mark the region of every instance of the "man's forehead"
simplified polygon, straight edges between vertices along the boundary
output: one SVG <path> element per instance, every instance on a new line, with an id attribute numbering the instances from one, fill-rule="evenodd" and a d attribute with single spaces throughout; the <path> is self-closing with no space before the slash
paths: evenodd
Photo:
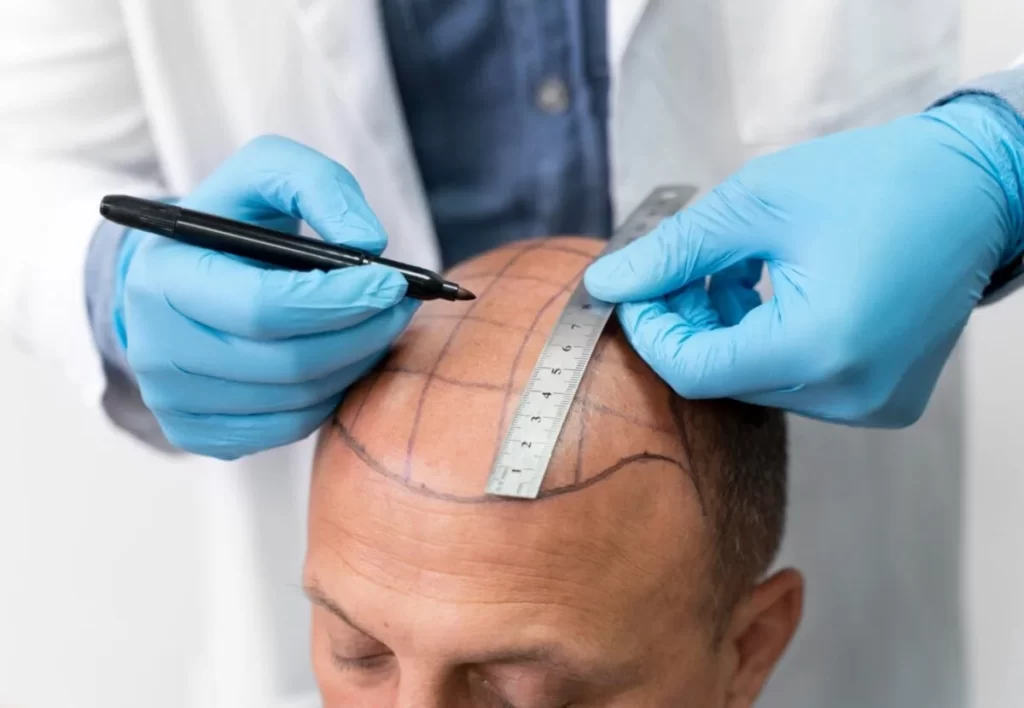
<path id="1" fill-rule="evenodd" d="M 581 609 L 603 597 L 636 602 L 666 582 L 677 583 L 684 594 L 688 586 L 702 586 L 707 544 L 706 522 L 691 486 L 672 463 L 657 459 L 642 460 L 592 486 L 572 493 L 529 502 L 468 503 L 419 494 L 398 481 L 370 472 L 345 442 L 336 438 L 323 444 L 313 490 L 310 519 L 311 561 L 319 551 L 318 564 L 360 574 L 373 583 L 405 588 L 409 592 L 451 602 L 537 602 L 539 595 L 554 603 L 568 602 Z"/>
<path id="2" fill-rule="evenodd" d="M 416 634 L 430 633 L 438 647 L 456 643 L 461 652 L 472 639 L 474 651 L 561 642 L 566 636 L 578 636 L 584 646 L 573 646 L 574 656 L 623 662 L 648 650 L 644 646 L 669 633 L 696 631 L 706 603 L 706 536 L 696 500 L 676 471 L 656 461 L 637 475 L 647 480 L 638 485 L 624 485 L 625 477 L 612 476 L 604 488 L 594 487 L 571 494 L 525 503 L 474 504 L 456 503 L 414 493 L 396 481 L 363 473 L 331 472 L 316 479 L 311 508 L 307 574 L 347 611 L 357 624 L 392 648 L 418 646 Z"/>

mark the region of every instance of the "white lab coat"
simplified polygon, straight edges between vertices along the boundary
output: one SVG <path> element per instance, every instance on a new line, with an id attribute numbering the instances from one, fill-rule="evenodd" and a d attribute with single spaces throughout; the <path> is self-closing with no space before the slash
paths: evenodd
<path id="1" fill-rule="evenodd" d="M 254 136 L 275 132 L 299 140 L 344 163 L 356 175 L 391 237 L 390 256 L 436 266 L 437 252 L 373 0 L 3 0 L 0 4 L 0 205 L 3 209 L 4 258 L 0 259 L 0 329 L 71 381 L 76 395 L 98 408 L 106 383 L 84 313 L 83 263 L 102 194 L 185 194 L 232 152 Z M 609 35 L 613 74 L 611 142 L 613 202 L 622 215 L 658 182 L 715 184 L 754 153 L 844 127 L 883 120 L 924 106 L 956 82 L 960 0 L 609 0 Z M 203 620 L 191 641 L 179 648 L 190 676 L 188 707 L 316 706 L 305 647 L 307 614 L 299 593 L 308 443 L 229 465 L 197 458 L 187 465 L 203 489 L 204 508 L 182 510 L 182 519 L 203 515 L 205 539 L 196 568 Z M 848 682 L 859 680 L 887 681 L 883 664 L 877 677 L 856 677 L 849 646 L 833 640 L 828 603 L 839 603 L 869 624 L 878 600 L 900 589 L 883 577 L 871 577 L 869 589 L 833 600 L 822 598 L 799 635 L 806 653 L 815 656 L 814 689 L 803 685 L 800 665 L 787 664 L 778 688 L 778 705 L 841 705 Z M 809 570 L 811 598 L 820 591 L 813 568 L 836 568 L 826 543 L 829 514 L 804 530 L 796 563 Z M 139 652 L 117 652 L 98 668 L 97 686 L 120 684 L 154 639 L 139 628 Z M 814 480 L 886 472 L 845 467 L 832 457 L 827 468 L 811 459 Z M 846 528 L 853 540 L 874 522 L 867 518 Z M 182 705 L 151 694 L 136 705 Z M 866 447 L 858 431 L 839 431 L 856 448 Z M 794 470 L 794 504 L 801 504 L 800 470 Z M 925 705 L 910 692 L 908 700 L 886 704 Z M 89 708 L 70 690 L 67 704 Z M 166 612 L 174 598 L 156 598 Z M 944 554 L 955 563 L 956 543 Z"/>

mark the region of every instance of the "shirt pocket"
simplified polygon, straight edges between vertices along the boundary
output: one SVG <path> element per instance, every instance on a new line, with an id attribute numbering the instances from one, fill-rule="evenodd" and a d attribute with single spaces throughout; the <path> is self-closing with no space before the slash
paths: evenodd
<path id="1" fill-rule="evenodd" d="M 922 109 L 954 85 L 959 73 L 960 0 L 775 0 L 724 0 L 724 22 L 735 113 L 740 140 L 754 151 L 769 149 L 849 127 L 884 121 L 904 113 Z"/>

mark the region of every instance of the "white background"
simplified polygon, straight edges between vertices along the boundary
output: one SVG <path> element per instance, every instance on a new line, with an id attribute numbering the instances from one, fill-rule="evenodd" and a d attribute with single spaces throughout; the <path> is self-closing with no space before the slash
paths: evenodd
<path id="1" fill-rule="evenodd" d="M 163 692 L 188 683 L 187 662 L 168 654 L 181 645 L 174 637 L 195 636 L 193 623 L 202 621 L 190 575 L 196 570 L 188 550 L 203 542 L 201 519 L 181 518 L 178 510 L 203 507 L 194 497 L 203 489 L 172 461 L 159 459 L 117 433 L 95 413 L 86 412 L 45 369 L 0 341 L 0 634 L 19 636 L 18 644 L 0 639 L 0 685 L 45 686 L 52 681 L 76 686 L 89 695 L 90 657 L 105 652 L 146 652 L 151 673 L 124 677 L 127 685 L 158 687 L 168 705 L 184 705 Z M 1019 705 L 1024 692 L 1024 519 L 1024 409 L 1024 293 L 974 317 L 966 339 L 968 407 L 966 574 L 964 578 L 974 707 Z M 968 0 L 965 42 L 965 76 L 1003 67 L 1024 50 L 1024 4 L 1013 0 Z M 175 608 L 152 603 L 171 595 L 178 598 Z M 91 627 L 109 626 L 109 635 L 93 636 Z M 140 622 L 149 640 L 138 646 Z M 163 538 L 152 529 L 175 530 Z M 17 676 L 3 674 L 13 666 L 19 667 Z"/>

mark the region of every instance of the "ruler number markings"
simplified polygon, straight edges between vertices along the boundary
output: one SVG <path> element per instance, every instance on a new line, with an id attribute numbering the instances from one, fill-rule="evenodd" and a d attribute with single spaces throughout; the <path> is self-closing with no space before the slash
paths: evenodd
<path id="1" fill-rule="evenodd" d="M 569 410 L 601 334 L 613 311 L 613 305 L 593 299 L 581 282 L 569 299 L 544 346 L 524 389 L 507 433 L 501 445 L 487 484 L 486 493 L 505 497 L 536 498 Z M 652 230 L 663 219 L 682 209 L 696 191 L 690 187 L 664 187 L 653 191 L 616 231 L 603 253 L 616 250 Z"/>

